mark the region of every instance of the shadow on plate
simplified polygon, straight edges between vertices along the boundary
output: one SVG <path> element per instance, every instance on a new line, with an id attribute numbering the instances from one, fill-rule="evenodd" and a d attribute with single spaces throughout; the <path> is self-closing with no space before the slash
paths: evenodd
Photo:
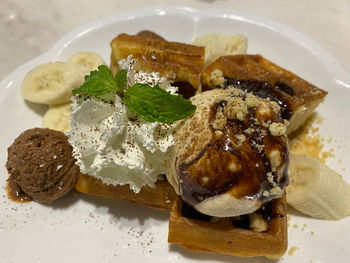
<path id="1" fill-rule="evenodd" d="M 56 200 L 51 204 L 42 204 L 42 205 L 53 208 L 53 209 L 57 210 L 62 209 L 66 209 L 76 203 L 80 198 L 80 196 L 76 191 L 72 190 L 71 192 L 60 198 Z"/>
<path id="2" fill-rule="evenodd" d="M 144 225 L 146 220 L 150 219 L 150 218 L 162 221 L 169 221 L 169 211 L 162 211 L 150 208 L 143 205 L 124 201 L 111 199 L 95 196 L 77 193 L 76 193 L 82 201 L 89 203 L 94 205 L 98 211 L 104 210 L 103 208 L 107 209 L 109 215 L 111 215 L 115 220 L 124 219 L 130 220 L 137 219 L 140 225 Z"/>
<path id="3" fill-rule="evenodd" d="M 251 263 L 269 263 L 278 262 L 267 258 L 263 257 L 243 258 L 229 255 L 216 254 L 212 253 L 204 253 L 192 252 L 181 247 L 180 246 L 171 244 L 168 249 L 172 252 L 175 252 L 180 254 L 185 258 L 189 259 L 190 260 L 196 260 L 206 262 L 204 261 L 208 261 L 229 262 Z"/>
<path id="4" fill-rule="evenodd" d="M 287 208 L 287 215 L 292 216 L 303 217 L 312 218 L 300 212 L 292 207 L 288 205 Z"/>
<path id="5" fill-rule="evenodd" d="M 27 107 L 31 110 L 36 114 L 42 117 L 43 117 L 48 109 L 48 105 L 41 104 L 35 103 L 25 100 L 24 100 Z"/>

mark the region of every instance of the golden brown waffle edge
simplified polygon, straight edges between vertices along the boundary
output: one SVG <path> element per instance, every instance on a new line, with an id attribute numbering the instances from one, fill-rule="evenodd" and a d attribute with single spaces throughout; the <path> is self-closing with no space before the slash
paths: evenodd
<path id="1" fill-rule="evenodd" d="M 251 81 L 251 80 L 267 82 L 271 85 L 271 94 L 267 94 L 268 97 L 272 95 L 287 106 L 290 113 L 286 119 L 289 121 L 287 133 L 290 134 L 298 128 L 312 114 L 314 110 L 324 99 L 327 94 L 327 92 L 317 87 L 289 71 L 277 65 L 260 55 L 236 55 L 232 56 L 225 56 L 221 57 L 211 64 L 203 73 L 201 78 L 202 82 L 202 89 L 205 90 L 216 88 L 211 79 L 212 72 L 217 69 L 221 70 L 225 79 L 230 79 Z"/>
<path id="2" fill-rule="evenodd" d="M 192 85 L 195 89 L 199 89 L 200 85 L 200 78 L 204 63 L 204 48 L 182 43 L 165 41 L 154 37 L 145 37 L 143 34 L 139 35 L 129 35 L 123 33 L 114 38 L 110 44 L 112 49 L 111 60 L 111 69 L 114 73 L 119 69 L 118 62 L 119 61 L 126 58 L 130 55 L 139 62 L 135 66 L 135 71 L 155 72 L 159 72 L 161 76 L 165 76 L 170 80 L 178 82 L 187 82 Z"/>
<path id="3" fill-rule="evenodd" d="M 152 208 L 163 210 L 171 210 L 173 202 L 176 200 L 177 196 L 172 186 L 165 180 L 159 180 L 156 182 L 154 187 L 146 186 L 142 187 L 139 193 L 137 194 L 130 189 L 129 185 L 119 185 L 115 186 L 111 185 L 106 185 L 100 180 L 91 176 L 80 173 L 75 187 L 77 191 L 82 193 L 108 198 L 119 200 L 127 201 L 135 203 L 142 204 Z"/>
<path id="4" fill-rule="evenodd" d="M 277 259 L 284 255 L 288 246 L 286 204 L 285 197 L 271 201 L 272 206 L 270 226 L 266 232 L 258 232 L 253 230 L 241 228 L 233 225 L 232 218 L 223 218 L 215 222 L 210 222 L 186 217 L 182 215 L 182 209 L 183 201 L 179 198 L 174 203 L 169 222 L 169 227 L 168 242 L 179 245 L 189 250 L 196 252 L 208 252 L 232 255 L 237 256 L 244 257 L 265 256 L 271 259 Z"/>

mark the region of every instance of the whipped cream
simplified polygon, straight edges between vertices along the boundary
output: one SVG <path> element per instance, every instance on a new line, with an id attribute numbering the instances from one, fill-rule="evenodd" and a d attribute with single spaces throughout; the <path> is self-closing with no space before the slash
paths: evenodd
<path id="1" fill-rule="evenodd" d="M 116 95 L 113 104 L 92 98 L 82 99 L 78 97 L 73 98 L 71 119 L 70 124 L 71 128 L 67 133 L 69 141 L 73 148 L 73 155 L 82 173 L 101 179 L 104 184 L 121 185 L 129 184 L 131 189 L 137 193 L 145 185 L 152 185 L 165 174 L 171 159 L 170 150 L 174 143 L 173 133 L 177 126 L 176 122 L 172 124 L 165 124 L 154 122 L 148 122 L 136 116 L 128 110 L 120 97 Z M 127 70 L 128 88 L 135 83 L 146 83 L 152 86 L 158 84 L 163 88 L 173 94 L 177 92 L 177 88 L 172 86 L 156 72 L 151 73 L 135 72 L 132 65 L 138 62 L 130 57 L 120 62 L 120 67 Z"/>

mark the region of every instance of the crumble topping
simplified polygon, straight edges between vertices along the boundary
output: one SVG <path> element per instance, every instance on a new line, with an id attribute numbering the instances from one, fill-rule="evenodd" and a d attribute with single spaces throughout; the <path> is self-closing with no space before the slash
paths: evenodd
<path id="1" fill-rule="evenodd" d="M 212 127 L 216 130 L 223 130 L 225 128 L 227 121 L 225 116 L 222 111 L 222 109 L 223 108 L 219 107 L 216 113 L 215 118 L 212 122 Z"/>
<path id="2" fill-rule="evenodd" d="M 245 100 L 247 105 L 247 107 L 252 108 L 256 107 L 258 106 L 259 98 L 251 93 L 248 93 Z"/>
<path id="3" fill-rule="evenodd" d="M 269 127 L 269 132 L 270 130 L 271 135 L 276 136 L 281 136 L 286 134 L 286 131 L 287 129 L 285 124 L 281 123 L 272 122 Z"/>
<path id="4" fill-rule="evenodd" d="M 244 134 L 236 134 L 235 137 L 236 137 L 238 141 L 238 145 L 239 147 L 245 142 L 246 138 Z"/>
<path id="5" fill-rule="evenodd" d="M 283 163 L 281 152 L 276 148 L 268 149 L 267 153 L 263 138 L 269 134 L 272 136 L 280 137 L 286 135 L 286 128 L 288 123 L 283 120 L 279 122 L 276 122 L 276 116 L 279 116 L 281 108 L 278 103 L 267 98 L 261 98 L 251 93 L 246 92 L 238 88 L 228 87 L 230 94 L 229 98 L 223 98 L 223 100 L 217 104 L 215 115 L 210 124 L 215 131 L 221 131 L 225 129 L 229 121 L 235 120 L 241 122 L 242 122 L 242 127 L 247 127 L 247 124 L 251 124 L 247 128 L 243 129 L 241 133 L 234 134 L 236 141 L 236 146 L 240 147 L 248 140 L 249 144 L 257 150 L 259 154 L 268 158 L 271 170 L 267 172 L 266 177 L 269 184 L 269 188 L 264 190 L 261 194 L 265 197 L 282 194 L 283 191 L 274 179 L 275 175 Z M 229 170 L 236 171 L 240 163 L 235 163 L 228 166 Z M 258 163 L 254 166 L 259 167 Z"/>
<path id="6" fill-rule="evenodd" d="M 319 129 L 316 125 L 322 124 L 322 119 L 319 115 L 313 114 L 298 131 L 290 136 L 289 147 L 291 153 L 297 155 L 305 154 L 316 158 L 324 163 L 330 157 L 334 157 L 334 149 L 330 149 L 329 151 L 324 151 L 324 147 L 325 139 L 321 137 L 319 133 Z"/>
<path id="7" fill-rule="evenodd" d="M 211 81 L 213 85 L 218 86 L 223 85 L 225 81 L 223 73 L 220 69 L 215 69 L 215 70 L 211 72 L 210 78 L 210 82 Z"/>
<path id="8" fill-rule="evenodd" d="M 228 98 L 227 104 L 224 110 L 224 115 L 229 119 L 237 119 L 241 121 L 244 121 L 248 112 L 247 106 L 245 101 L 242 98 L 238 97 L 233 97 L 229 99 Z"/>

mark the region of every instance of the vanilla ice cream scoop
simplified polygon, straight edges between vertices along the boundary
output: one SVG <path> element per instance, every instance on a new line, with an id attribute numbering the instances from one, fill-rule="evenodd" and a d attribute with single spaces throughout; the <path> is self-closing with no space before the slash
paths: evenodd
<path id="1" fill-rule="evenodd" d="M 288 152 L 286 136 L 286 124 L 279 114 L 280 108 L 278 103 L 267 98 L 263 99 L 234 87 L 228 87 L 224 89 L 217 89 L 204 92 L 195 96 L 191 100 L 197 107 L 195 114 L 183 121 L 175 135 L 174 155 L 171 166 L 167 174 L 168 180 L 182 197 L 184 201 L 203 214 L 220 217 L 228 217 L 251 213 L 257 210 L 266 202 L 283 195 L 283 188 L 288 182 L 287 168 L 288 160 Z"/>

